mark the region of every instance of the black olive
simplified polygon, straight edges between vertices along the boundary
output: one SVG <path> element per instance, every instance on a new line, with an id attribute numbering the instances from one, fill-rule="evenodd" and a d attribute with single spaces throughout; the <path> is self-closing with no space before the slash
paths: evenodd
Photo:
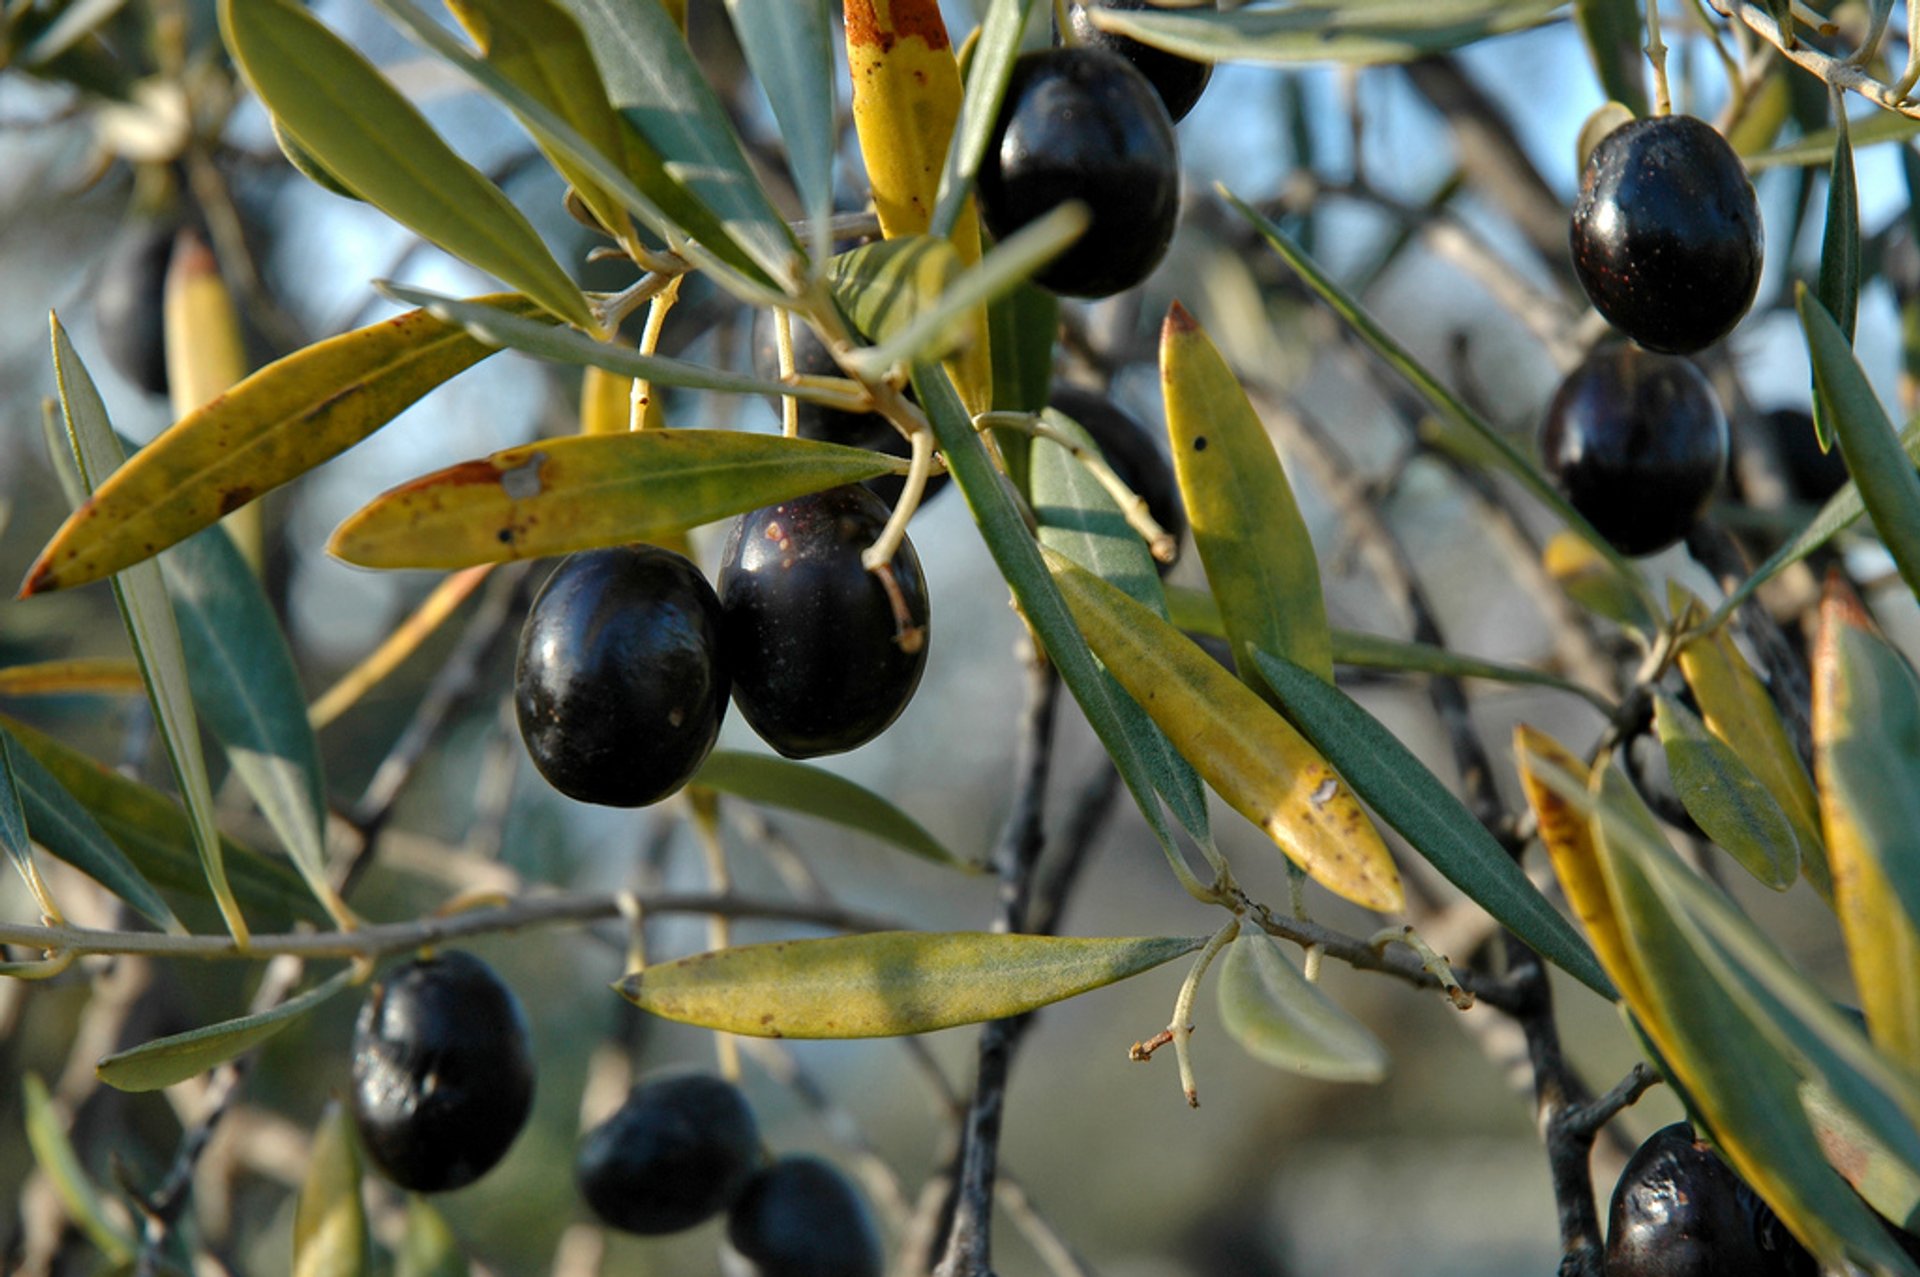
<path id="1" fill-rule="evenodd" d="M 890 567 L 906 617 L 899 617 L 883 581 L 861 565 L 861 554 L 878 539 L 889 513 L 878 498 L 859 486 L 845 486 L 756 510 L 740 519 L 726 541 L 717 583 L 723 615 L 725 659 L 733 674 L 733 701 L 756 732 L 779 753 L 795 759 L 850 750 L 878 735 L 900 715 L 920 681 L 927 655 L 928 600 L 919 560 L 910 542 L 903 539 Z"/>
<path id="2" fill-rule="evenodd" d="M 1810 504 L 1823 504 L 1850 480 L 1851 476 L 1837 444 L 1825 453 L 1820 450 L 1811 414 L 1801 409 L 1778 409 L 1765 414 L 1764 421 L 1777 446 L 1789 486 L 1795 497 Z"/>
<path id="3" fill-rule="evenodd" d="M 1158 265 L 1170 244 L 1178 214 L 1179 164 L 1172 122 L 1152 85 L 1122 57 L 1104 48 L 1077 46 L 1028 52 L 1015 61 L 1006 95 L 979 172 L 977 189 L 982 217 L 992 234 L 1001 240 L 1072 199 L 1085 203 L 1091 217 L 1083 235 L 1035 276 L 1035 282 L 1057 293 L 1082 297 L 1106 297 L 1137 285 Z"/>
<path id="4" fill-rule="evenodd" d="M 799 437 L 871 450 L 904 459 L 911 453 L 907 440 L 882 414 L 875 412 L 848 412 L 797 399 L 796 426 Z M 809 324 L 795 318 L 790 325 L 795 373 L 806 375 L 833 376 L 843 375 L 837 363 Z M 756 319 L 754 333 L 754 366 L 756 375 L 771 380 L 780 378 L 776 336 L 771 315 L 763 310 Z M 886 475 L 865 481 L 864 485 L 890 507 L 897 502 L 906 482 L 904 476 Z M 923 501 L 937 494 L 948 482 L 947 474 L 931 475 L 923 491 Z M 910 388 L 905 393 L 910 401 L 917 402 Z"/>
<path id="5" fill-rule="evenodd" d="M 624 807 L 647 805 L 676 792 L 697 771 L 714 744 L 727 706 L 728 669 L 720 659 L 720 612 L 715 593 L 694 565 L 678 554 L 649 545 L 580 552 L 562 562 L 536 597 L 522 632 L 516 668 L 516 709 L 521 735 L 537 768 L 556 789 L 581 801 Z"/>
<path id="6" fill-rule="evenodd" d="M 576 1160 L 576 1178 L 584 1199 L 608 1226 L 643 1235 L 665 1234 L 689 1228 L 731 1206 L 761 1163 L 761 1143 L 754 1115 L 738 1089 L 721 1078 L 699 1073 L 672 1073 L 640 1081 L 615 1113 L 584 1136 Z"/>
<path id="7" fill-rule="evenodd" d="M 410 963 L 375 985 L 358 1017 L 353 1042 L 351 1101 L 360 1135 L 372 1159 L 395 1184 L 419 1192 L 449 1191 L 472 1183 L 499 1162 L 524 1126 L 532 1104 L 535 1076 L 528 1023 L 518 1000 L 484 963 L 465 952 L 449 951 Z"/>
<path id="8" fill-rule="evenodd" d="M 1548 408 L 1540 439 L 1541 460 L 1570 502 L 1622 555 L 1645 555 L 1667 547 L 1683 537 L 1707 507 L 1727 466 L 1728 432 L 1724 415 L 1707 380 L 1687 359 L 1621 346 L 1598 351 L 1564 380 Z"/>
<path id="9" fill-rule="evenodd" d="M 729 1214 L 728 1241 L 750 1264 L 754 1277 L 881 1277 L 885 1260 L 877 1230 L 858 1191 L 833 1165 L 815 1157 L 790 1155 L 753 1177 Z"/>
<path id="10" fill-rule="evenodd" d="M 165 283 L 177 230 L 173 223 L 139 223 L 121 231 L 108 252 L 95 296 L 95 311 L 101 347 L 113 367 L 132 384 L 153 395 L 166 395 L 169 389 L 164 328 Z"/>
<path id="11" fill-rule="evenodd" d="M 1612 1197 L 1606 1257 L 1607 1277 L 1777 1277 L 1792 1270 L 1783 1266 L 1789 1253 L 1783 1249 L 1763 1250 L 1756 1234 L 1756 1220 L 1741 1195 L 1742 1181 L 1709 1147 L 1696 1141 L 1691 1126 L 1683 1122 L 1660 1129 L 1640 1146 L 1624 1169 Z"/>
<path id="12" fill-rule="evenodd" d="M 1155 521 L 1179 546 L 1188 527 L 1184 506 L 1170 463 L 1145 426 L 1105 397 L 1088 390 L 1065 384 L 1054 386 L 1049 405 L 1075 421 L 1092 436 L 1106 462 L 1125 485 L 1143 499 Z M 1170 562 L 1157 565 L 1163 576 L 1174 564 Z"/>
<path id="13" fill-rule="evenodd" d="M 1152 10 L 1161 7 L 1150 0 L 1069 0 L 1066 13 L 1073 40 L 1078 44 L 1106 48 L 1123 56 L 1149 80 L 1162 100 L 1173 123 L 1185 118 L 1206 87 L 1213 71 L 1212 63 L 1188 58 L 1097 27 L 1092 20 L 1091 10 L 1126 11 Z M 1185 7 L 1185 11 L 1217 8 L 1213 0 Z"/>
<path id="14" fill-rule="evenodd" d="M 1755 297 L 1763 265 L 1764 237 L 1756 195 L 1740 159 L 1720 134 L 1696 117 L 1672 115 L 1629 122 L 1601 139 L 1588 159 L 1572 218 L 1571 247 L 1575 271 L 1594 306 L 1613 324 L 1645 347 L 1669 353 L 1691 353 L 1727 335 L 1746 313 Z"/>

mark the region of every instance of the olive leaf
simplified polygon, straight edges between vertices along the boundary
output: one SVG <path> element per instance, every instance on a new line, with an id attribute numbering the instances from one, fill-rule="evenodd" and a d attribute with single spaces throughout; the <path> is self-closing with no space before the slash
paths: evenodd
<path id="1" fill-rule="evenodd" d="M 347 987 L 356 973 L 351 967 L 265 1011 L 154 1040 L 104 1057 L 95 1066 L 96 1075 L 107 1084 L 127 1093 L 151 1091 L 181 1082 L 260 1045 Z"/>
<path id="2" fill-rule="evenodd" d="M 1229 947 L 1216 982 L 1222 1028 L 1254 1057 L 1274 1066 L 1320 1080 L 1375 1083 L 1384 1079 L 1390 1061 L 1385 1048 L 1366 1027 L 1326 996 L 1317 985 L 1307 981 L 1269 935 L 1254 933 L 1240 935 Z"/>
<path id="3" fill-rule="evenodd" d="M 858 1038 L 911 1034 L 1016 1015 L 1141 973 L 1198 949 L 1204 941 L 1190 938 L 1074 938 L 998 933 L 881 932 L 864 935 L 778 942 L 725 949 L 647 967 L 626 977 L 617 987 L 635 1005 L 662 1018 L 757 1037 Z"/>

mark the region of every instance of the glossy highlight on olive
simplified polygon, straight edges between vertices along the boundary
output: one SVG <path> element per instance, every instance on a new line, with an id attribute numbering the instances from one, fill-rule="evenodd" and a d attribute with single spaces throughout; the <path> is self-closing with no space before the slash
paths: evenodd
<path id="1" fill-rule="evenodd" d="M 1737 154 L 1715 129 L 1692 116 L 1671 115 L 1632 121 L 1602 138 L 1589 157 L 1572 217 L 1570 244 L 1575 270 L 1591 302 L 1610 323 L 1650 350 L 1681 354 L 1698 351 L 1730 333 L 1753 304 L 1764 262 L 1764 233 L 1755 191 Z"/>
<path id="2" fill-rule="evenodd" d="M 861 486 L 845 486 L 763 508 L 741 517 L 728 536 L 718 577 L 726 662 L 732 671 L 734 704 L 762 739 L 787 758 L 805 758 L 851 750 L 883 732 L 908 705 L 924 671 L 928 649 L 929 603 L 919 558 L 905 538 L 889 566 L 895 592 L 861 564 L 862 553 L 877 541 L 889 515 L 884 503 Z"/>
<path id="3" fill-rule="evenodd" d="M 1177 123 L 1190 112 L 1211 79 L 1212 63 L 1188 58 L 1097 27 L 1091 15 L 1095 10 L 1131 12 L 1161 8 L 1151 0 L 1069 0 L 1066 10 L 1068 28 L 1075 44 L 1107 48 L 1123 57 L 1146 77 L 1160 96 L 1172 121 Z M 1211 0 L 1204 3 L 1182 6 L 1182 11 L 1213 10 L 1218 6 Z"/>
<path id="4" fill-rule="evenodd" d="M 1172 123 L 1153 85 L 1123 57 L 1103 47 L 1075 46 L 1028 52 L 1015 61 L 1006 95 L 978 175 L 977 190 L 983 220 L 996 238 L 1005 238 L 1072 199 L 1086 204 L 1091 220 L 1084 234 L 1036 275 L 1035 282 L 1059 294 L 1092 298 L 1110 296 L 1141 283 L 1164 257 L 1177 222 L 1180 182 L 1177 147 Z"/>
<path id="5" fill-rule="evenodd" d="M 812 1156 L 787 1156 L 753 1177 L 729 1214 L 728 1241 L 749 1264 L 754 1277 L 882 1277 L 884 1256 L 876 1226 L 861 1195 L 832 1163 Z"/>
<path id="6" fill-rule="evenodd" d="M 609 1226 L 640 1235 L 668 1234 L 694 1226 L 730 1207 L 762 1162 L 762 1147 L 755 1117 L 740 1090 L 720 1077 L 692 1072 L 671 1072 L 641 1080 L 614 1114 L 583 1136 L 575 1164 L 576 1181 L 587 1204 Z"/>
<path id="7" fill-rule="evenodd" d="M 1728 427 L 1720 405 L 1704 375 L 1687 359 L 1621 346 L 1598 351 L 1564 380 L 1548 408 L 1539 440 L 1542 464 L 1572 505 L 1622 554 L 1632 556 L 1651 554 L 1682 539 L 1707 508 L 1727 467 Z"/>
<path id="8" fill-rule="evenodd" d="M 517 997 L 482 961 L 463 951 L 449 951 L 411 962 L 374 985 L 358 1017 L 353 1038 L 351 1106 L 361 1138 L 373 1162 L 395 1184 L 422 1193 L 457 1189 L 472 1183 L 498 1163 L 518 1136 L 531 1109 L 536 1077 L 529 1026 Z"/>
<path id="9" fill-rule="evenodd" d="M 1655 1132 L 1634 1152 L 1615 1188 L 1610 1205 L 1606 1265 L 1607 1277 L 1813 1277 L 1819 1267 L 1729 1166 L 1682 1121 Z"/>
<path id="10" fill-rule="evenodd" d="M 693 776 L 712 748 L 726 710 L 729 682 L 727 665 L 720 660 L 720 612 L 717 597 L 696 566 L 681 556 L 657 547 L 640 545 L 576 553 L 562 562 L 534 600 L 522 632 L 516 667 L 515 705 L 520 732 L 535 766 L 554 788 L 580 801 L 623 807 L 647 806 L 677 791 Z"/>

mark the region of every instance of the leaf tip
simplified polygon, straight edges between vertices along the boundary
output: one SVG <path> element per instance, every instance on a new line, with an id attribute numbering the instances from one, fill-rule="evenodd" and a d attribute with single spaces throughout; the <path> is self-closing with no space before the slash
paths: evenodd
<path id="1" fill-rule="evenodd" d="M 1198 322 L 1179 300 L 1175 300 L 1170 305 L 1163 327 L 1163 339 L 1195 332 L 1200 328 Z"/>

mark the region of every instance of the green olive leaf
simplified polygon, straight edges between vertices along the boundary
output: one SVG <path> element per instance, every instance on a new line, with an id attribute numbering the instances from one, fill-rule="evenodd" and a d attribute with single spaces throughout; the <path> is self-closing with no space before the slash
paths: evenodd
<path id="1" fill-rule="evenodd" d="M 1299 4 L 1214 10 L 1190 9 L 1093 9 L 1094 25 L 1188 57 L 1205 60 L 1285 64 L 1330 61 L 1358 65 L 1405 61 L 1458 48 L 1496 35 L 1534 27 L 1561 5 L 1551 0 L 1367 0 L 1347 3 Z"/>
<path id="2" fill-rule="evenodd" d="M 1791 824 L 1776 800 L 1732 747 L 1710 733 L 1702 722 L 1674 697 L 1655 693 L 1655 729 L 1663 747 L 1675 791 L 1690 816 L 1708 836 L 1762 883 L 1778 891 L 1790 887 L 1798 875 L 1798 844 Z"/>
<path id="3" fill-rule="evenodd" d="M 782 808 L 825 820 L 873 836 L 922 858 L 953 867 L 971 869 L 980 868 L 956 856 L 908 814 L 884 798 L 846 778 L 818 766 L 774 756 L 727 750 L 714 750 L 691 782 L 748 801 Z"/>
<path id="4" fill-rule="evenodd" d="M 1203 941 L 1189 938 L 1074 938 L 994 933 L 881 932 L 863 935 L 789 941 L 724 949 L 647 967 L 621 980 L 618 991 L 642 1009 L 671 1020 L 757 1037 L 858 1038 L 913 1034 L 1016 1015 L 1134 976 L 1198 949 Z"/>
<path id="5" fill-rule="evenodd" d="M 1861 252 L 1858 195 L 1844 92 L 1836 88 L 1829 90 L 1838 132 L 1829 173 L 1828 193 L 1816 295 L 1851 344 L 1856 326 L 1861 278 Z M 1812 405 L 1816 434 L 1823 452 L 1833 447 L 1835 439 L 1822 397 L 1815 393 Z"/>
<path id="6" fill-rule="evenodd" d="M 112 1218 L 107 1203 L 84 1169 L 45 1085 L 39 1074 L 30 1072 L 24 1076 L 24 1122 L 28 1145 L 38 1166 L 46 1174 L 68 1216 L 112 1264 L 131 1264 L 136 1254 L 136 1243 L 124 1222 Z"/>
<path id="7" fill-rule="evenodd" d="M 1635 118 L 1646 115 L 1648 108 L 1641 8 L 1636 0 L 1575 0 L 1573 15 L 1606 98 L 1623 105 Z"/>
<path id="8" fill-rule="evenodd" d="M 338 181 L 422 237 L 526 294 L 562 320 L 590 330 L 597 326 L 578 287 L 556 261 L 529 222 L 484 175 L 451 150 L 414 106 L 359 53 L 292 0 L 222 0 L 218 11 L 224 40 L 260 97 L 290 136 Z"/>
<path id="9" fill-rule="evenodd" d="M 1390 1062 L 1386 1049 L 1370 1031 L 1302 975 L 1269 935 L 1245 932 L 1229 946 L 1216 982 L 1222 1028 L 1258 1060 L 1305 1076 L 1328 1081 L 1376 1083 L 1384 1079 Z"/>
<path id="10" fill-rule="evenodd" d="M 656 539 L 774 503 L 895 471 L 895 460 L 872 451 L 803 439 L 734 431 L 661 428 L 618 435 L 573 436 L 520 446 L 425 475 L 375 498 L 336 529 L 328 550 L 349 563 L 367 567 L 457 568 Z"/>
<path id="11" fill-rule="evenodd" d="M 96 1075 L 107 1084 L 125 1092 L 149 1092 L 183 1081 L 257 1047 L 324 1003 L 350 984 L 355 972 L 351 967 L 265 1011 L 158 1039 L 103 1057 L 95 1066 Z"/>
<path id="12" fill-rule="evenodd" d="M 420 1194 L 409 1194 L 407 1202 L 406 1230 L 400 1246 L 394 1257 L 394 1277 L 469 1277 L 473 1267 L 443 1217 Z"/>
<path id="13" fill-rule="evenodd" d="M 754 78 L 762 87 L 780 129 L 790 171 L 813 232 L 812 257 L 823 263 L 832 255 L 830 221 L 833 210 L 833 170 L 838 141 L 835 113 L 836 91 L 830 0 L 725 0 L 728 13 Z"/>
<path id="14" fill-rule="evenodd" d="M 477 341 L 458 326 L 418 310 L 313 344 L 259 370 L 224 395 L 179 420 L 101 483 L 97 492 L 68 519 L 29 571 L 23 596 L 95 581 L 175 544 L 245 504 L 359 443 L 433 388 L 495 352 L 498 346 Z M 525 298 L 506 296 L 490 300 L 522 317 L 538 312 Z"/>

